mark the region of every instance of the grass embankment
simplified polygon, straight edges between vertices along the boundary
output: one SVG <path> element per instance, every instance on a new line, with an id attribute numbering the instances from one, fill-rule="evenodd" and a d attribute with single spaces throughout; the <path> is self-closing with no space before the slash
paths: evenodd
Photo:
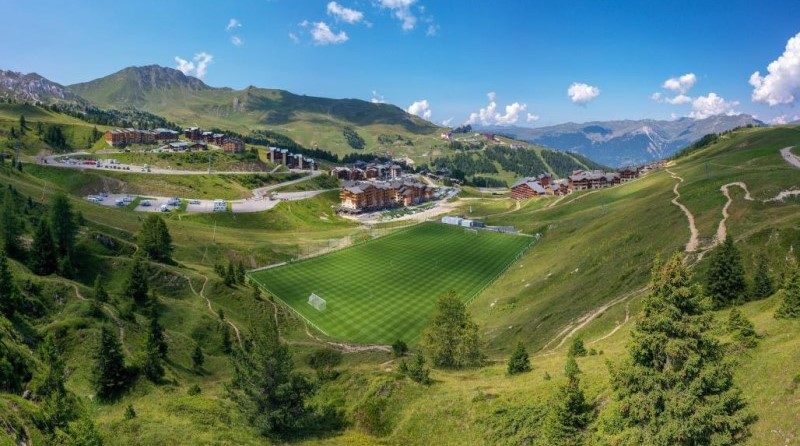
<path id="1" fill-rule="evenodd" d="M 149 151 L 135 151 L 105 155 L 97 154 L 97 158 L 110 158 L 124 164 L 142 165 L 146 164 L 155 167 L 168 169 L 205 171 L 209 170 L 209 163 L 212 171 L 256 172 L 261 171 L 265 172 L 270 170 L 274 167 L 260 160 L 258 154 L 253 152 L 231 153 L 220 150 L 210 150 L 185 153 L 172 153 L 168 152 L 156 153 Z"/>

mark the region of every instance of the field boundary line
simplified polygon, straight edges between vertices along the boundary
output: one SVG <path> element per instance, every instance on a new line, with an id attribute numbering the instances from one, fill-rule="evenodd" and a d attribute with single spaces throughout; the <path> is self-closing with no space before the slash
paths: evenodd
<path id="1" fill-rule="evenodd" d="M 306 317 L 271 290 L 259 280 L 255 278 L 251 274 L 250 279 L 257 283 L 261 288 L 265 290 L 296 314 L 306 322 L 324 335 L 330 337 L 328 333 L 312 322 Z"/>
<path id="2" fill-rule="evenodd" d="M 465 305 L 469 305 L 491 285 L 493 284 L 503 275 L 530 249 L 532 245 L 540 239 L 530 235 L 531 240 L 524 248 L 519 251 L 515 257 L 504 266 L 502 270 L 465 301 Z"/>

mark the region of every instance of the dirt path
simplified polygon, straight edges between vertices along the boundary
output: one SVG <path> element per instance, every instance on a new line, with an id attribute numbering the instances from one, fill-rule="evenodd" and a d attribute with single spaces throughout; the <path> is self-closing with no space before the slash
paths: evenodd
<path id="1" fill-rule="evenodd" d="M 792 153 L 791 149 L 794 147 L 792 146 L 780 149 L 780 153 L 784 160 L 796 168 L 800 168 L 800 157 Z"/>
<path id="2" fill-rule="evenodd" d="M 117 326 L 119 334 L 119 340 L 125 354 L 131 357 L 131 353 L 124 341 L 125 336 L 125 332 L 124 327 L 122 322 L 117 315 L 110 306 L 110 305 L 106 303 L 102 303 L 101 306 L 103 310 L 109 317 L 114 323 Z M 88 301 L 89 299 L 82 295 L 77 284 L 76 283 L 72 283 L 77 298 L 84 301 Z"/>
<path id="3" fill-rule="evenodd" d="M 745 194 L 744 199 L 750 201 L 754 201 L 750 194 L 746 184 L 742 182 L 733 182 L 721 186 L 720 190 L 727 200 L 727 201 L 722 210 L 722 218 L 719 223 L 715 240 L 712 247 L 722 242 L 726 238 L 727 232 L 726 223 L 729 216 L 729 208 L 732 203 L 732 198 L 729 191 L 729 187 L 736 186 L 744 190 Z"/>
<path id="4" fill-rule="evenodd" d="M 698 249 L 699 243 L 699 234 L 695 224 L 695 220 L 694 216 L 688 208 L 678 201 L 680 197 L 679 186 L 684 180 L 669 169 L 665 169 L 671 176 L 673 178 L 678 180 L 673 189 L 675 196 L 671 201 L 671 203 L 680 208 L 686 216 L 688 221 L 688 226 L 690 233 L 690 238 L 685 247 L 685 253 L 694 252 Z"/>
<path id="5" fill-rule="evenodd" d="M 187 280 L 191 290 L 195 295 L 200 297 L 204 299 L 206 303 L 208 309 L 211 314 L 218 315 L 214 310 L 210 299 L 205 296 L 204 292 L 207 284 L 210 278 L 202 274 L 196 273 L 202 277 L 203 277 L 204 281 L 199 293 L 195 289 L 191 280 L 191 278 L 185 275 L 181 275 Z M 241 336 L 239 328 L 231 321 L 229 319 L 225 319 L 225 322 L 232 327 L 235 333 L 238 342 L 241 348 L 243 346 L 243 342 Z"/>

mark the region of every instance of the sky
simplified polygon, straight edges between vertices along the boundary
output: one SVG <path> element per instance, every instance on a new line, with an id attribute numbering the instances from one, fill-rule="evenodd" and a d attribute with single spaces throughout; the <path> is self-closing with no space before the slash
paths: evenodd
<path id="1" fill-rule="evenodd" d="M 539 126 L 596 120 L 700 118 L 715 114 L 749 113 L 766 122 L 800 120 L 800 1 L 504 1 L 385 0 L 131 1 L 102 1 L 0 0 L 4 24 L 0 36 L 0 69 L 37 73 L 64 85 L 98 78 L 132 65 L 156 64 L 180 69 L 212 86 L 241 89 L 249 85 L 288 90 L 299 94 L 390 102 L 437 124 L 454 125 L 466 124 Z"/>

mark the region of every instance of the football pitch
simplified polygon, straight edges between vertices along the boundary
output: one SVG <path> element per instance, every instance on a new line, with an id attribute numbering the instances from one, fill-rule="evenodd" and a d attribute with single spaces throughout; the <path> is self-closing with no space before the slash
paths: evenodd
<path id="1" fill-rule="evenodd" d="M 465 301 L 469 301 L 508 268 L 533 241 L 532 237 L 471 230 L 459 227 L 434 223 L 423 223 L 395 233 L 317 257 L 251 273 L 250 277 L 265 290 L 290 306 L 316 328 L 331 338 L 363 343 L 391 343 L 399 339 L 412 343 L 418 340 L 434 309 L 438 297 L 452 290 Z M 325 309 L 319 310 L 307 302 L 312 292 L 326 300 Z"/>

